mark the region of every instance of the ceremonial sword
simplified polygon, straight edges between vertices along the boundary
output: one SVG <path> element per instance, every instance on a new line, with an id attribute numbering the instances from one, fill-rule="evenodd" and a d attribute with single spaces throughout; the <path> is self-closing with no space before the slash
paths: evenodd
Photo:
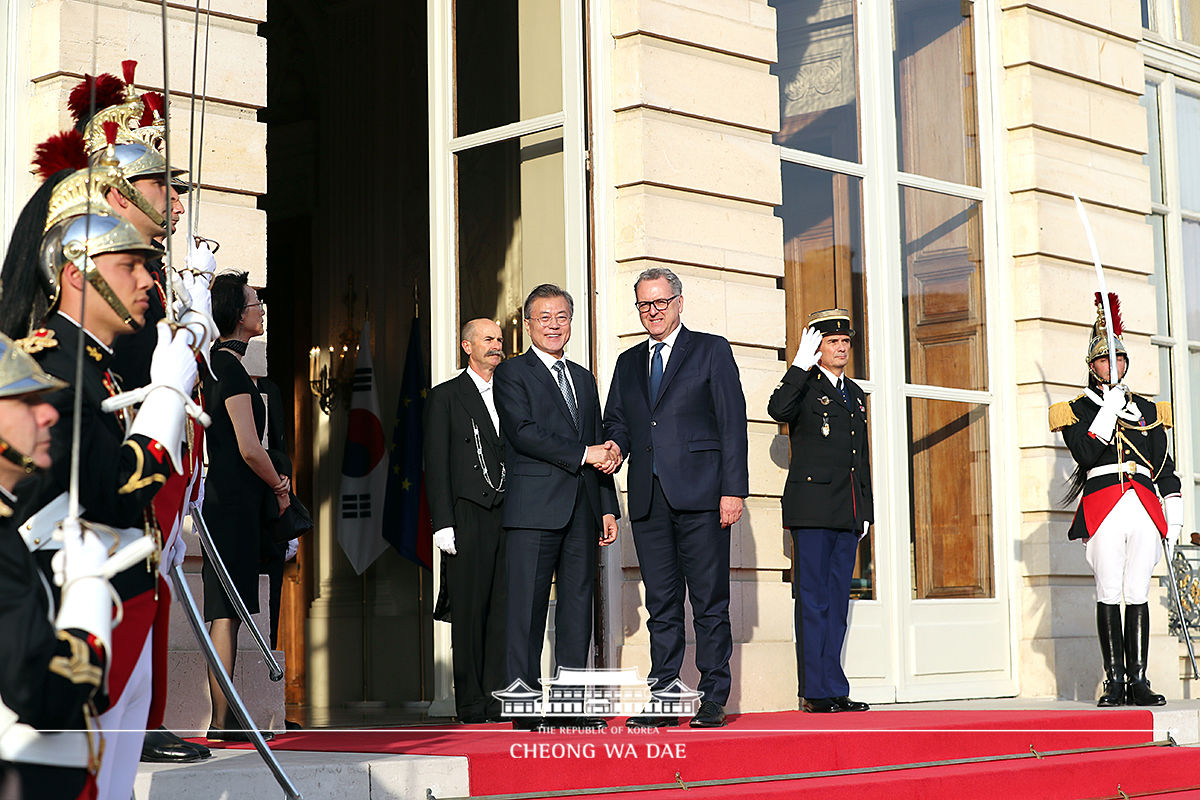
<path id="1" fill-rule="evenodd" d="M 1110 368 L 1109 383 L 1116 389 L 1119 385 L 1129 396 L 1129 390 L 1118 382 L 1119 378 L 1116 359 L 1115 337 L 1113 331 L 1111 306 L 1097 245 L 1083 204 L 1077 194 L 1073 195 L 1075 206 L 1082 223 L 1097 277 L 1106 329 L 1108 356 Z M 1200 678 L 1200 672 L 1197 668 L 1197 663 L 1178 587 L 1174 578 L 1171 549 L 1164 536 L 1160 538 L 1168 571 L 1168 581 L 1169 593 L 1174 601 L 1193 673 L 1193 678 Z"/>
<path id="2" fill-rule="evenodd" d="M 243 625 L 249 629 L 268 667 L 270 680 L 276 682 L 283 678 L 284 672 L 275 658 L 267 642 L 251 617 L 245 604 L 233 582 L 228 570 L 215 546 L 199 506 L 194 503 L 189 503 L 189 510 L 193 523 L 193 528 L 198 536 L 210 567 L 214 570 L 225 592 Z"/>

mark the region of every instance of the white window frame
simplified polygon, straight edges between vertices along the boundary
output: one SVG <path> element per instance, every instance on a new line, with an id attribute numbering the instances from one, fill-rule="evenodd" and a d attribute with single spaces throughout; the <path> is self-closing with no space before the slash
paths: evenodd
<path id="1" fill-rule="evenodd" d="M 948 687 L 943 677 L 928 682 L 910 675 L 902 660 L 910 646 L 901 640 L 913 626 L 912 607 L 930 604 L 1002 604 L 1009 631 L 1007 675 L 995 683 L 997 693 L 1016 693 L 1018 589 L 1010 572 L 1011 532 L 1020 513 L 1006 499 L 1019 496 L 1017 448 L 1009 446 L 1009 432 L 1015 428 L 1014 324 L 1007 278 L 1012 255 L 999 235 L 1001 182 L 1005 167 L 1001 117 L 994 91 L 998 76 L 992 69 L 998 51 L 991 41 L 1000 24 L 994 4 L 972 0 L 980 183 L 975 187 L 900 171 L 894 96 L 891 3 L 857 1 L 857 68 L 861 163 L 780 147 L 781 161 L 861 178 L 862 228 L 869 340 L 856 343 L 871 350 L 869 379 L 857 380 L 872 400 L 872 451 L 876 530 L 885 532 L 875 538 L 875 597 L 870 600 L 852 600 L 852 605 L 883 605 L 892 635 L 891 660 L 887 673 L 899 700 L 913 700 L 940 695 Z M 945 400 L 987 406 L 988 419 L 993 598 L 911 600 L 910 510 L 907 400 L 911 398 Z M 980 391 L 908 383 L 905 374 L 905 322 L 902 307 L 900 192 L 905 187 L 931 191 L 980 203 L 988 389 Z"/>
<path id="2" fill-rule="evenodd" d="M 584 10 L 580 2 L 560 0 L 561 42 L 562 110 L 458 137 L 454 136 L 454 0 L 427 0 L 429 146 L 431 377 L 433 386 L 454 376 L 460 367 L 459 308 L 455 205 L 455 156 L 462 151 L 561 127 L 563 140 L 563 199 L 565 232 L 565 289 L 576 298 L 575 321 L 567 355 L 579 363 L 590 365 L 591 340 L 586 181 Z M 450 636 L 448 626 L 434 626 L 434 698 L 430 713 L 453 715 Z M 440 560 L 434 559 L 434 587 L 441 586 Z"/>

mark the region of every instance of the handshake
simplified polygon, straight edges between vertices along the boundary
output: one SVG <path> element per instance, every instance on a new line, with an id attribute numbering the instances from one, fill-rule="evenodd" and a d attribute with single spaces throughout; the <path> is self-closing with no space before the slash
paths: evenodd
<path id="1" fill-rule="evenodd" d="M 615 442 L 609 440 L 602 444 L 588 446 L 586 454 L 585 463 L 594 467 L 604 474 L 613 474 L 618 470 L 623 460 L 621 450 Z"/>

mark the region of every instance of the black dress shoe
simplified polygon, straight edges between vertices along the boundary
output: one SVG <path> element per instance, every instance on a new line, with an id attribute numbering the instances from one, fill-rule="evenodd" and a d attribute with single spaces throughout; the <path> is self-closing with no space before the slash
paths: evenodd
<path id="1" fill-rule="evenodd" d="M 200 752 L 169 732 L 156 730 L 146 732 L 142 746 L 141 761 L 151 763 L 193 763 L 202 760 Z"/>
<path id="2" fill-rule="evenodd" d="M 726 714 L 723 706 L 713 701 L 706 700 L 702 702 L 698 711 L 689 723 L 692 728 L 710 728 L 723 727 L 726 723 Z"/>
<path id="3" fill-rule="evenodd" d="M 855 701 L 846 696 L 832 698 L 832 701 L 840 707 L 842 711 L 849 712 L 854 712 L 867 711 L 871 707 L 867 703 L 859 701 Z"/>
<path id="4" fill-rule="evenodd" d="M 241 730 L 224 730 L 209 728 L 206 738 L 210 741 L 241 743 L 249 743 L 254 741 L 248 731 Z M 271 741 L 275 735 L 272 731 L 259 731 L 264 741 Z"/>
<path id="5" fill-rule="evenodd" d="M 801 708 L 803 712 L 812 713 L 838 713 L 847 710 L 832 698 L 804 698 Z"/>
<path id="6" fill-rule="evenodd" d="M 632 716 L 627 719 L 625 725 L 629 728 L 653 728 L 674 727 L 679 725 L 679 718 L 668 716 Z"/>

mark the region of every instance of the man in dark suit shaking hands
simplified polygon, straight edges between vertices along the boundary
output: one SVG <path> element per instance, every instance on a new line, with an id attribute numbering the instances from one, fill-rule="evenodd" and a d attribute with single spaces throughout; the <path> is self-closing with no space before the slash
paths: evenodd
<path id="1" fill-rule="evenodd" d="M 457 717 L 465 724 L 499 720 L 502 704 L 490 693 L 505 686 L 506 555 L 502 515 L 507 479 L 503 440 L 493 392 L 493 373 L 503 357 L 503 330 L 490 319 L 474 319 L 462 326 L 461 347 L 468 357 L 468 366 L 457 376 L 431 389 L 426 404 L 424 431 L 425 466 L 434 543 L 445 555 L 443 562 L 452 616 L 451 636 Z"/>
<path id="2" fill-rule="evenodd" d="M 602 426 L 596 380 L 587 369 L 563 357 L 570 336 L 574 302 L 569 294 L 551 283 L 535 287 L 524 303 L 524 317 L 532 345 L 526 353 L 503 362 L 494 372 L 497 406 L 507 445 L 508 488 L 503 515 L 507 538 L 508 613 L 507 618 L 507 679 L 521 679 L 531 689 L 539 689 L 540 663 L 552 579 L 557 578 L 555 659 L 559 668 L 586 668 L 591 639 L 598 535 L 600 546 L 615 542 L 619 512 L 612 474 L 620 465 L 620 453 L 610 441 L 600 445 Z M 541 724 L 603 728 L 607 724 L 599 718 L 549 720 Z"/>
<path id="3" fill-rule="evenodd" d="M 799 694 L 804 712 L 822 713 L 868 710 L 868 704 L 849 699 L 849 685 L 841 665 L 841 654 L 847 626 L 850 583 L 859 541 L 866 534 L 873 519 L 873 507 L 865 397 L 861 387 L 844 375 L 853 336 L 848 312 L 840 308 L 812 313 L 792 364 L 769 400 L 768 413 L 774 419 L 789 425 L 791 458 L 782 500 L 784 525 L 791 529 L 793 544 L 793 587 Z"/>
<path id="4" fill-rule="evenodd" d="M 605 433 L 629 457 L 628 506 L 645 593 L 651 649 L 651 691 L 665 689 L 678 678 L 685 652 L 684 603 L 685 586 L 692 604 L 702 705 L 690 723 L 692 727 L 718 727 L 725 724 L 725 707 L 731 688 L 732 639 L 729 615 L 730 527 L 740 519 L 748 491 L 747 420 L 745 400 L 730 343 L 720 336 L 692 331 L 681 325 L 683 294 L 680 279 L 668 268 L 651 268 L 639 274 L 634 289 L 640 321 L 650 337 L 619 355 L 605 411 Z M 630 717 L 629 727 L 660 727 L 678 725 L 675 717 L 647 715 Z"/>

